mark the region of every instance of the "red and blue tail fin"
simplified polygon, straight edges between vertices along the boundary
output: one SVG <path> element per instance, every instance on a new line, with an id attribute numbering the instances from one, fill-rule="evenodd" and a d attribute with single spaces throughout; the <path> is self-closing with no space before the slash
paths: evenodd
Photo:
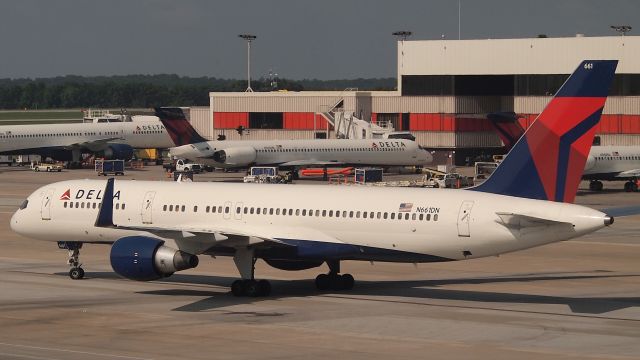
<path id="1" fill-rule="evenodd" d="M 596 126 L 599 121 L 617 66 L 618 60 L 587 60 L 582 62 L 557 92 L 555 96 L 511 150 L 487 181 L 469 190 L 500 194 L 512 196 L 561 202 L 573 202 L 593 140 Z"/>
<path id="2" fill-rule="evenodd" d="M 155 108 L 155 114 L 160 120 L 166 129 L 175 145 L 175 146 L 179 146 L 207 141 L 194 129 L 186 118 L 182 109 L 178 108 L 163 107 L 161 108 Z"/>

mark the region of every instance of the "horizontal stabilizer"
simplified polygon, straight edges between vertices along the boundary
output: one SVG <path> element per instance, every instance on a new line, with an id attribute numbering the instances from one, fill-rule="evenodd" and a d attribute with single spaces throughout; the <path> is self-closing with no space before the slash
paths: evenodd
<path id="1" fill-rule="evenodd" d="M 500 217 L 502 224 L 508 227 L 520 229 L 525 228 L 530 228 L 544 226 L 562 225 L 566 225 L 573 226 L 570 223 L 564 222 L 521 214 L 502 212 L 495 213 Z"/>

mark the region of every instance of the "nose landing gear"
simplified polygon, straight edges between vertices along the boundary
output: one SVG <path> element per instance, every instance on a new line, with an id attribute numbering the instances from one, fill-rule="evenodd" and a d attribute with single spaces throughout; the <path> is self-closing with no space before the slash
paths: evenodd
<path id="1" fill-rule="evenodd" d="M 80 242 L 72 242 L 58 241 L 58 248 L 68 250 L 68 254 L 69 258 L 67 262 L 71 268 L 69 271 L 69 276 L 71 279 L 78 280 L 84 278 L 85 273 L 81 266 L 82 265 L 79 260 L 79 254 L 83 244 Z"/>

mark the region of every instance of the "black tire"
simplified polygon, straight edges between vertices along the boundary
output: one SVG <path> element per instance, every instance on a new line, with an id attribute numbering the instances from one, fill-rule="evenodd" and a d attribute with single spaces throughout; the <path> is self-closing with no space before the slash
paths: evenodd
<path id="1" fill-rule="evenodd" d="M 70 278 L 74 280 L 78 280 L 83 278 L 84 276 L 84 270 L 81 268 L 77 268 L 73 267 L 75 268 L 70 269 L 69 274 Z"/>
<path id="2" fill-rule="evenodd" d="M 245 294 L 250 297 L 257 297 L 261 295 L 259 285 L 258 287 L 258 282 L 254 280 L 244 280 L 243 283 Z"/>
<path id="3" fill-rule="evenodd" d="M 355 280 L 351 274 L 344 274 L 340 276 L 340 281 L 341 289 L 345 290 L 349 290 L 353 289 L 355 282 Z"/>
<path id="4" fill-rule="evenodd" d="M 630 182 L 630 191 L 635 192 L 639 191 L 638 190 L 638 186 L 637 183 L 633 182 Z"/>
<path id="5" fill-rule="evenodd" d="M 245 289 L 243 285 L 243 281 L 241 280 L 236 280 L 232 283 L 231 288 L 231 290 L 233 295 L 238 297 L 246 295 L 245 294 Z"/>
<path id="6" fill-rule="evenodd" d="M 315 284 L 317 289 L 320 290 L 326 290 L 330 288 L 331 284 L 331 280 L 328 274 L 321 274 L 316 277 Z"/>
<path id="7" fill-rule="evenodd" d="M 633 191 L 632 188 L 633 183 L 631 182 L 626 182 L 624 185 L 624 190 L 627 192 L 631 192 Z"/>

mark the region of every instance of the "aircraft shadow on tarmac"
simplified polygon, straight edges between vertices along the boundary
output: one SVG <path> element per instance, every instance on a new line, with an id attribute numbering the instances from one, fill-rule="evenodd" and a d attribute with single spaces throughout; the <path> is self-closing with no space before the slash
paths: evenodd
<path id="1" fill-rule="evenodd" d="M 543 273 L 507 276 L 407 281 L 370 281 L 358 280 L 354 289 L 347 291 L 320 291 L 315 289 L 312 280 L 271 280 L 273 288 L 272 295 L 266 298 L 233 297 L 228 290 L 221 291 L 212 289 L 170 289 L 143 291 L 137 293 L 163 296 L 204 297 L 200 300 L 174 309 L 176 311 L 198 312 L 212 310 L 234 305 L 260 302 L 263 299 L 274 299 L 291 297 L 324 296 L 334 296 L 357 299 L 361 296 L 381 297 L 367 300 L 402 303 L 412 303 L 411 299 L 463 301 L 468 304 L 452 305 L 447 306 L 474 308 L 469 302 L 489 304 L 563 304 L 569 307 L 574 314 L 602 314 L 631 307 L 640 307 L 640 297 L 570 297 L 487 291 L 444 289 L 439 287 L 450 285 L 475 285 L 505 283 L 521 283 L 541 281 L 579 280 L 638 277 L 640 274 L 613 274 L 597 271 L 590 274 L 562 273 Z M 168 285 L 177 284 L 188 286 L 198 285 L 227 287 L 237 278 L 215 276 L 180 274 L 158 281 Z M 87 272 L 86 278 L 120 279 L 115 273 L 107 272 Z"/>

